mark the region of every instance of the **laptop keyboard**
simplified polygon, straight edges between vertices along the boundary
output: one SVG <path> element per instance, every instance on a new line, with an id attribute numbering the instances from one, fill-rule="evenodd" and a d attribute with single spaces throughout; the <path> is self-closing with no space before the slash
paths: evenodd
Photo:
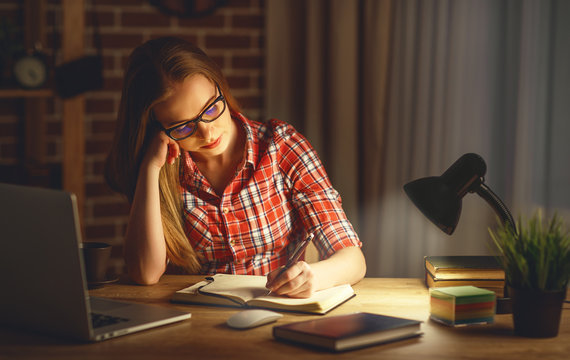
<path id="1" fill-rule="evenodd" d="M 128 321 L 129 319 L 101 314 L 95 313 L 91 313 L 92 323 L 93 328 L 98 328 L 104 326 L 106 326 Z"/>

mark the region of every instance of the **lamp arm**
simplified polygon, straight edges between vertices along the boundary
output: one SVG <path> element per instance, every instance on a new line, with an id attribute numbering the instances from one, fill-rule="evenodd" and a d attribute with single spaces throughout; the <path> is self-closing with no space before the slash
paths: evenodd
<path id="1" fill-rule="evenodd" d="M 512 228 L 515 234 L 517 234 L 517 230 L 516 225 L 510 212 L 507 207 L 499 197 L 487 186 L 481 181 L 480 185 L 474 191 L 487 202 L 494 210 L 504 223 L 508 223 Z"/>

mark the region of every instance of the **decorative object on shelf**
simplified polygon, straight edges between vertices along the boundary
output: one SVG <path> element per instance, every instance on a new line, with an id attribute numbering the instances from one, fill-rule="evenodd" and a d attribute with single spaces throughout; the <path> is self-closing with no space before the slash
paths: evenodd
<path id="1" fill-rule="evenodd" d="M 16 58 L 13 64 L 13 76 L 18 86 L 27 89 L 36 89 L 45 85 L 49 74 L 49 70 L 45 54 L 38 50 L 35 50 Z"/>
<path id="2" fill-rule="evenodd" d="M 489 231 L 494 242 L 502 254 L 501 260 L 504 268 L 509 291 L 512 299 L 514 330 L 516 335 L 528 337 L 557 337 L 560 322 L 562 306 L 566 296 L 567 288 L 570 277 L 570 236 L 561 219 L 555 214 L 549 221 L 543 221 L 542 213 L 539 211 L 527 221 L 519 217 L 517 231 L 510 226 L 501 223 L 497 229 Z"/>
<path id="3" fill-rule="evenodd" d="M 58 65 L 55 69 L 55 88 L 58 95 L 62 98 L 70 98 L 83 93 L 94 90 L 100 89 L 104 86 L 103 71 L 103 65 L 102 44 L 98 24 L 98 19 L 94 9 L 92 7 L 93 35 L 93 42 L 98 52 L 93 55 L 87 55 L 77 59 Z"/>
<path id="4" fill-rule="evenodd" d="M 484 182 L 484 176 L 486 172 L 486 164 L 482 157 L 473 153 L 466 153 L 455 162 L 440 176 L 427 177 L 415 180 L 404 185 L 405 192 L 420 211 L 431 221 L 449 236 L 454 232 L 460 217 L 462 205 L 462 198 L 468 193 L 476 193 L 490 205 L 506 226 L 510 226 L 516 234 L 516 227 L 511 213 L 503 202 Z M 506 297 L 497 297 L 497 314 L 511 313 L 510 304 L 510 299 Z"/>
<path id="5" fill-rule="evenodd" d="M 56 90 L 58 95 L 63 98 L 69 98 L 83 93 L 92 90 L 100 89 L 103 85 L 103 78 L 102 74 L 103 68 L 103 63 L 101 55 L 90 55 L 65 63 L 56 67 L 55 72 Z"/>

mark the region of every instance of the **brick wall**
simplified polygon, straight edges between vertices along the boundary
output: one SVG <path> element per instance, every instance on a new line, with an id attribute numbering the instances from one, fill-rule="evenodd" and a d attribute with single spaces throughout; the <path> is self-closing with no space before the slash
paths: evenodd
<path id="1" fill-rule="evenodd" d="M 129 53 L 134 47 L 151 38 L 168 35 L 182 37 L 193 42 L 219 63 L 228 79 L 234 95 L 241 105 L 246 115 L 252 119 L 263 120 L 263 62 L 264 21 L 263 0 L 229 0 L 224 7 L 217 9 L 213 14 L 197 19 L 183 19 L 162 14 L 146 0 L 91 0 L 86 2 L 86 28 L 87 54 L 95 53 L 92 40 L 93 28 L 92 12 L 97 15 L 103 48 L 105 85 L 103 90 L 86 93 L 86 142 L 85 175 L 86 184 L 85 225 L 86 239 L 90 241 L 105 241 L 114 244 L 113 266 L 118 271 L 122 271 L 123 263 L 121 258 L 123 235 L 127 221 L 128 205 L 123 198 L 111 192 L 104 183 L 103 166 L 106 153 L 110 146 L 115 129 L 116 114 L 119 105 L 123 69 Z M 18 131 L 23 108 L 18 99 L 0 99 L 0 165 L 17 164 L 21 150 L 21 135 Z M 61 160 L 62 147 L 61 138 L 61 101 L 49 98 L 46 132 L 46 162 L 56 166 Z M 57 28 L 60 9 L 60 1 L 50 0 L 48 4 L 48 41 L 46 52 L 51 53 L 51 34 L 55 16 Z M 4 0 L 0 6 L 0 14 L 16 14 L 19 8 L 18 1 Z"/>

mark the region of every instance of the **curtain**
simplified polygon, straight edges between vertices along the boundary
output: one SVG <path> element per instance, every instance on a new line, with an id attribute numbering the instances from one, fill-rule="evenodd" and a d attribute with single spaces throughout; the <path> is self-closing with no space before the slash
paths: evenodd
<path id="1" fill-rule="evenodd" d="M 334 185 L 341 193 L 344 208 L 363 241 L 369 276 L 423 276 L 423 255 L 492 254 L 487 228 L 496 224 L 496 217 L 488 205 L 474 194 L 464 197 L 461 219 L 454 235 L 447 236 L 426 220 L 405 196 L 402 186 L 407 182 L 420 177 L 439 175 L 465 152 L 479 153 L 487 162 L 486 183 L 502 198 L 515 215 L 530 216 L 538 206 L 551 214 L 555 210 L 570 220 L 570 167 L 568 161 L 570 150 L 570 106 L 567 101 L 570 90 L 570 3 L 562 0 L 537 1 L 451 0 L 361 0 L 303 1 L 267 1 L 266 114 L 290 122 L 306 135 L 319 153 Z"/>

